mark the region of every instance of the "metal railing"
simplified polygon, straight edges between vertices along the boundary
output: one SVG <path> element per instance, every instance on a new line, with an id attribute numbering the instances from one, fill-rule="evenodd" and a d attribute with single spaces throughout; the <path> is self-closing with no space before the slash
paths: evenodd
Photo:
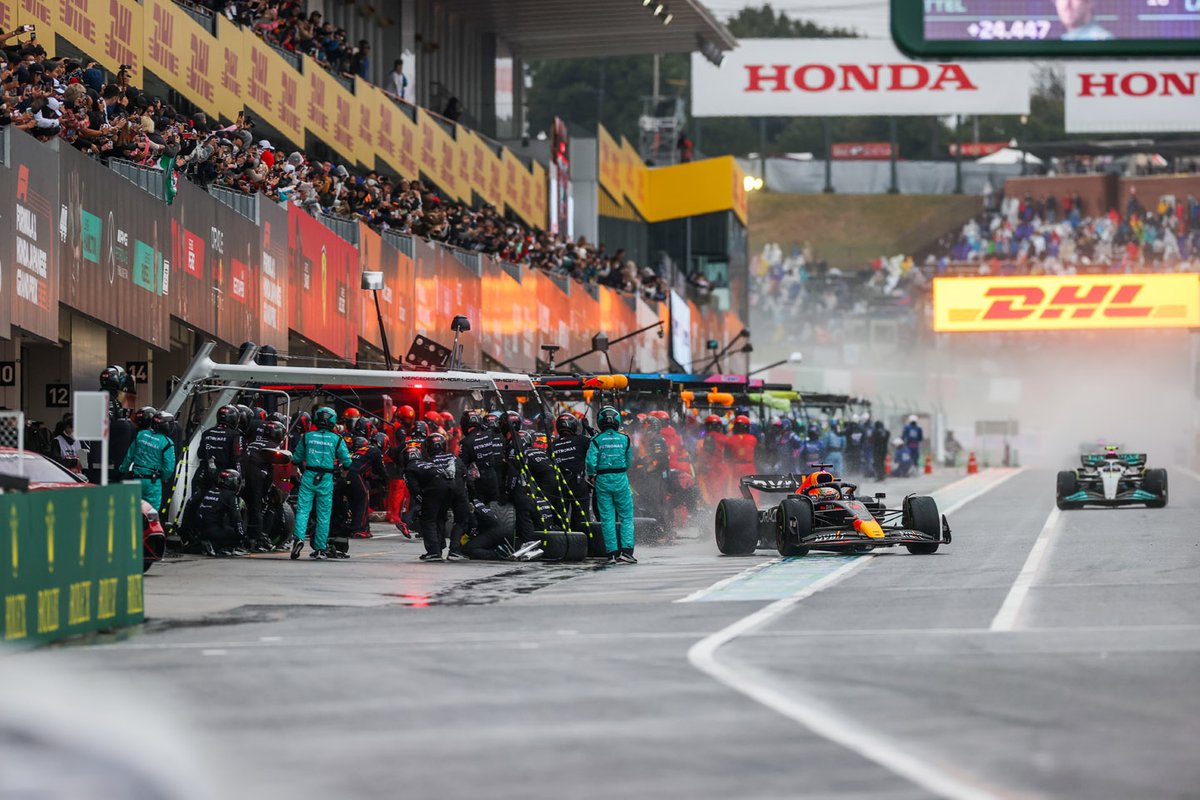
<path id="1" fill-rule="evenodd" d="M 217 200 L 258 225 L 260 221 L 259 208 L 259 195 L 253 195 L 233 190 L 226 187 L 213 185 L 208 188 L 208 193 Z"/>
<path id="2" fill-rule="evenodd" d="M 481 255 L 477 252 L 466 251 L 456 248 L 450 247 L 449 249 L 454 257 L 461 263 L 471 269 L 478 275 L 482 275 L 482 260 Z"/>
<path id="3" fill-rule="evenodd" d="M 564 294 L 570 295 L 572 280 L 567 276 L 558 274 L 551 272 L 544 272 L 543 274 L 547 277 L 564 292 Z"/>
<path id="4" fill-rule="evenodd" d="M 355 219 L 317 213 L 316 218 L 341 238 L 346 241 L 357 246 L 359 242 L 359 232 L 358 223 Z"/>
<path id="5" fill-rule="evenodd" d="M 521 282 L 522 267 L 520 265 L 505 261 L 501 261 L 500 264 L 504 271 L 511 277 L 518 282 Z"/>
<path id="6" fill-rule="evenodd" d="M 281 56 L 298 72 L 302 71 L 301 63 L 302 61 L 300 54 L 287 50 L 276 45 L 265 39 L 264 40 L 265 43 Z"/>
<path id="7" fill-rule="evenodd" d="M 108 162 L 109 169 L 138 186 L 144 191 L 153 196 L 165 201 L 164 184 L 164 175 L 161 169 L 142 166 L 122 159 L 110 158 Z"/>
<path id="8" fill-rule="evenodd" d="M 2 126 L 0 129 L 0 161 L 6 165 L 10 164 L 9 151 L 9 126 Z"/>
<path id="9" fill-rule="evenodd" d="M 413 237 L 411 235 L 401 234 L 394 231 L 384 231 L 382 235 L 383 240 L 390 244 L 410 259 L 415 257 L 415 249 Z"/>
<path id="10" fill-rule="evenodd" d="M 215 13 L 210 9 L 188 2 L 182 2 L 176 0 L 176 4 L 180 6 L 191 18 L 208 31 L 211 35 L 216 35 L 216 28 Z"/>

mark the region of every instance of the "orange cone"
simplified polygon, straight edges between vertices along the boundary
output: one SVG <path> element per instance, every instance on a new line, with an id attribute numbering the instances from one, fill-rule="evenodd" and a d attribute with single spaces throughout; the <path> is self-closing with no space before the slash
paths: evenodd
<path id="1" fill-rule="evenodd" d="M 933 473 L 932 459 L 930 454 L 927 453 L 924 466 L 924 474 L 928 475 L 932 475 Z"/>
<path id="2" fill-rule="evenodd" d="M 884 476 L 891 476 L 892 468 L 892 461 L 890 453 L 885 455 L 884 466 Z"/>
<path id="3" fill-rule="evenodd" d="M 978 465 L 975 453 L 970 452 L 967 467 L 967 474 L 978 474 Z"/>

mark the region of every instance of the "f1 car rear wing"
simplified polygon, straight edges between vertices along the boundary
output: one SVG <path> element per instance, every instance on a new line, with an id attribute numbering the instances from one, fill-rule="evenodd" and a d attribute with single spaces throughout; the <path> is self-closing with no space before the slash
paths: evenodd
<path id="1" fill-rule="evenodd" d="M 1095 467 L 1103 465 L 1107 460 L 1115 460 L 1126 466 L 1138 468 L 1144 467 L 1147 461 L 1147 454 L 1143 453 L 1091 453 L 1081 455 L 1081 463 L 1083 467 Z"/>
<path id="2" fill-rule="evenodd" d="M 740 482 L 743 494 L 748 496 L 748 490 L 770 493 L 788 494 L 793 493 L 800 487 L 800 479 L 793 475 L 769 474 L 754 474 L 742 476 Z"/>

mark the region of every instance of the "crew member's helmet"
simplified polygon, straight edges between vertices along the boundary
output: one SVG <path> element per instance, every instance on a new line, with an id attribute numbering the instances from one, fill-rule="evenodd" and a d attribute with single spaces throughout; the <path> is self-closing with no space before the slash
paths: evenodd
<path id="1" fill-rule="evenodd" d="M 721 432 L 724 427 L 722 420 L 718 415 L 710 414 L 704 420 L 705 429 L 710 432 Z"/>
<path id="2" fill-rule="evenodd" d="M 350 407 L 345 410 L 343 414 L 343 422 L 349 430 L 356 420 L 361 419 L 361 413 L 358 408 Z"/>
<path id="3" fill-rule="evenodd" d="M 230 405 L 224 405 L 218 409 L 216 419 L 219 426 L 223 428 L 232 429 L 239 427 L 240 423 L 240 415 L 236 406 Z"/>
<path id="4" fill-rule="evenodd" d="M 740 414 L 735 417 L 733 425 L 733 430 L 735 434 L 745 434 L 750 432 L 750 428 L 751 422 L 749 417 L 743 414 Z"/>
<path id="5" fill-rule="evenodd" d="M 533 432 L 528 430 L 520 430 L 515 433 L 512 440 L 515 449 L 519 452 L 525 452 L 532 449 L 536 446 L 535 436 Z"/>
<path id="6" fill-rule="evenodd" d="M 238 404 L 237 407 L 239 414 L 239 429 L 244 433 L 249 433 L 251 421 L 253 417 L 253 413 L 249 406 L 242 404 Z"/>
<path id="7" fill-rule="evenodd" d="M 152 426 L 154 431 L 163 435 L 170 435 L 173 430 L 175 420 L 174 415 L 164 411 L 159 411 L 152 415 Z"/>
<path id="8" fill-rule="evenodd" d="M 423 441 L 430 433 L 430 429 L 428 424 L 423 420 L 421 421 L 417 421 L 414 426 L 413 436 L 419 437 Z"/>
<path id="9" fill-rule="evenodd" d="M 524 420 L 518 412 L 514 411 L 507 411 L 504 416 L 501 422 L 502 430 L 506 432 L 509 436 L 513 436 L 522 431 L 524 424 Z"/>
<path id="10" fill-rule="evenodd" d="M 807 431 L 807 434 L 810 441 L 815 441 L 820 437 L 821 431 L 820 425 L 815 422 L 809 424 Z"/>
<path id="11" fill-rule="evenodd" d="M 369 446 L 369 442 L 367 438 L 362 436 L 354 436 L 351 441 L 350 449 L 352 453 L 358 454 L 365 453 Z"/>
<path id="12" fill-rule="evenodd" d="M 133 419 L 136 426 L 139 430 L 145 430 L 151 428 L 156 411 L 152 406 L 144 406 L 134 412 Z"/>
<path id="13" fill-rule="evenodd" d="M 385 451 L 387 449 L 388 441 L 388 435 L 381 431 L 373 434 L 374 435 L 370 438 L 371 444 L 381 451 Z"/>
<path id="14" fill-rule="evenodd" d="M 124 368 L 117 365 L 110 365 L 100 372 L 100 386 L 102 390 L 112 393 L 125 392 L 127 385 L 127 374 Z"/>
<path id="15" fill-rule="evenodd" d="M 445 429 L 449 430 L 455 427 L 456 424 L 455 419 L 452 413 L 448 411 L 441 413 L 442 424 Z"/>
<path id="16" fill-rule="evenodd" d="M 597 418 L 597 422 L 598 428 L 602 431 L 611 430 L 615 431 L 620 429 L 620 415 L 614 407 L 610 406 L 605 406 L 600 411 Z"/>
<path id="17" fill-rule="evenodd" d="M 408 427 L 412 426 L 416 420 L 416 413 L 414 408 L 409 405 L 401 405 L 397 411 L 396 415 L 401 425 Z"/>
<path id="18" fill-rule="evenodd" d="M 911 424 L 917 424 L 918 422 L 918 417 L 915 415 L 910 415 L 908 419 L 908 423 Z"/>
<path id="19" fill-rule="evenodd" d="M 235 469 L 224 469 L 219 472 L 216 479 L 216 483 L 219 488 L 235 492 L 239 492 L 242 484 L 242 478 L 240 472 Z"/>
<path id="20" fill-rule="evenodd" d="M 440 412 L 431 410 L 431 411 L 426 412 L 423 418 L 426 423 L 432 428 L 441 427 L 442 419 Z"/>
<path id="21" fill-rule="evenodd" d="M 316 410 L 313 416 L 313 420 L 316 427 L 321 430 L 333 431 L 337 424 L 337 416 L 335 411 L 331 407 L 323 406 Z"/>
<path id="22" fill-rule="evenodd" d="M 273 419 L 266 422 L 259 430 L 259 435 L 276 445 L 281 445 L 284 441 L 286 437 L 286 430 L 283 424 Z"/>
<path id="23" fill-rule="evenodd" d="M 657 434 L 661 432 L 663 423 L 660 418 L 653 416 L 648 416 L 645 421 L 645 429 L 649 432 Z"/>
<path id="24" fill-rule="evenodd" d="M 564 412 L 557 417 L 556 422 L 556 428 L 558 436 L 577 435 L 580 430 L 580 424 L 578 419 L 572 414 Z"/>
<path id="25" fill-rule="evenodd" d="M 447 443 L 445 435 L 439 432 L 435 432 L 427 435 L 424 440 L 423 449 L 423 455 L 427 458 L 431 458 L 447 453 Z"/>
<path id="26" fill-rule="evenodd" d="M 487 428 L 493 431 L 501 431 L 501 416 L 500 412 L 494 410 L 487 413 L 484 417 L 484 423 Z"/>
<path id="27" fill-rule="evenodd" d="M 294 424 L 300 433 L 306 433 L 314 429 L 314 425 L 311 414 L 305 411 L 297 412 Z"/>
<path id="28" fill-rule="evenodd" d="M 669 414 L 665 410 L 657 409 L 650 412 L 648 416 L 659 419 L 663 425 L 666 425 L 670 418 Z"/>
<path id="29" fill-rule="evenodd" d="M 482 417 L 475 410 L 465 410 L 460 417 L 460 428 L 464 434 L 468 434 L 478 428 L 482 427 L 483 423 Z"/>

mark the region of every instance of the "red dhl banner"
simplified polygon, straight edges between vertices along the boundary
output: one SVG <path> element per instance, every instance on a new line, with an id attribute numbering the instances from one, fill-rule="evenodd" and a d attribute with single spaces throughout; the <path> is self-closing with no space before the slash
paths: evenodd
<path id="1" fill-rule="evenodd" d="M 933 285 L 934 329 L 940 332 L 1160 328 L 1199 327 L 1200 320 L 1200 274 L 1161 274 L 1157 275 L 1098 275 L 958 278 L 936 278 Z"/>

